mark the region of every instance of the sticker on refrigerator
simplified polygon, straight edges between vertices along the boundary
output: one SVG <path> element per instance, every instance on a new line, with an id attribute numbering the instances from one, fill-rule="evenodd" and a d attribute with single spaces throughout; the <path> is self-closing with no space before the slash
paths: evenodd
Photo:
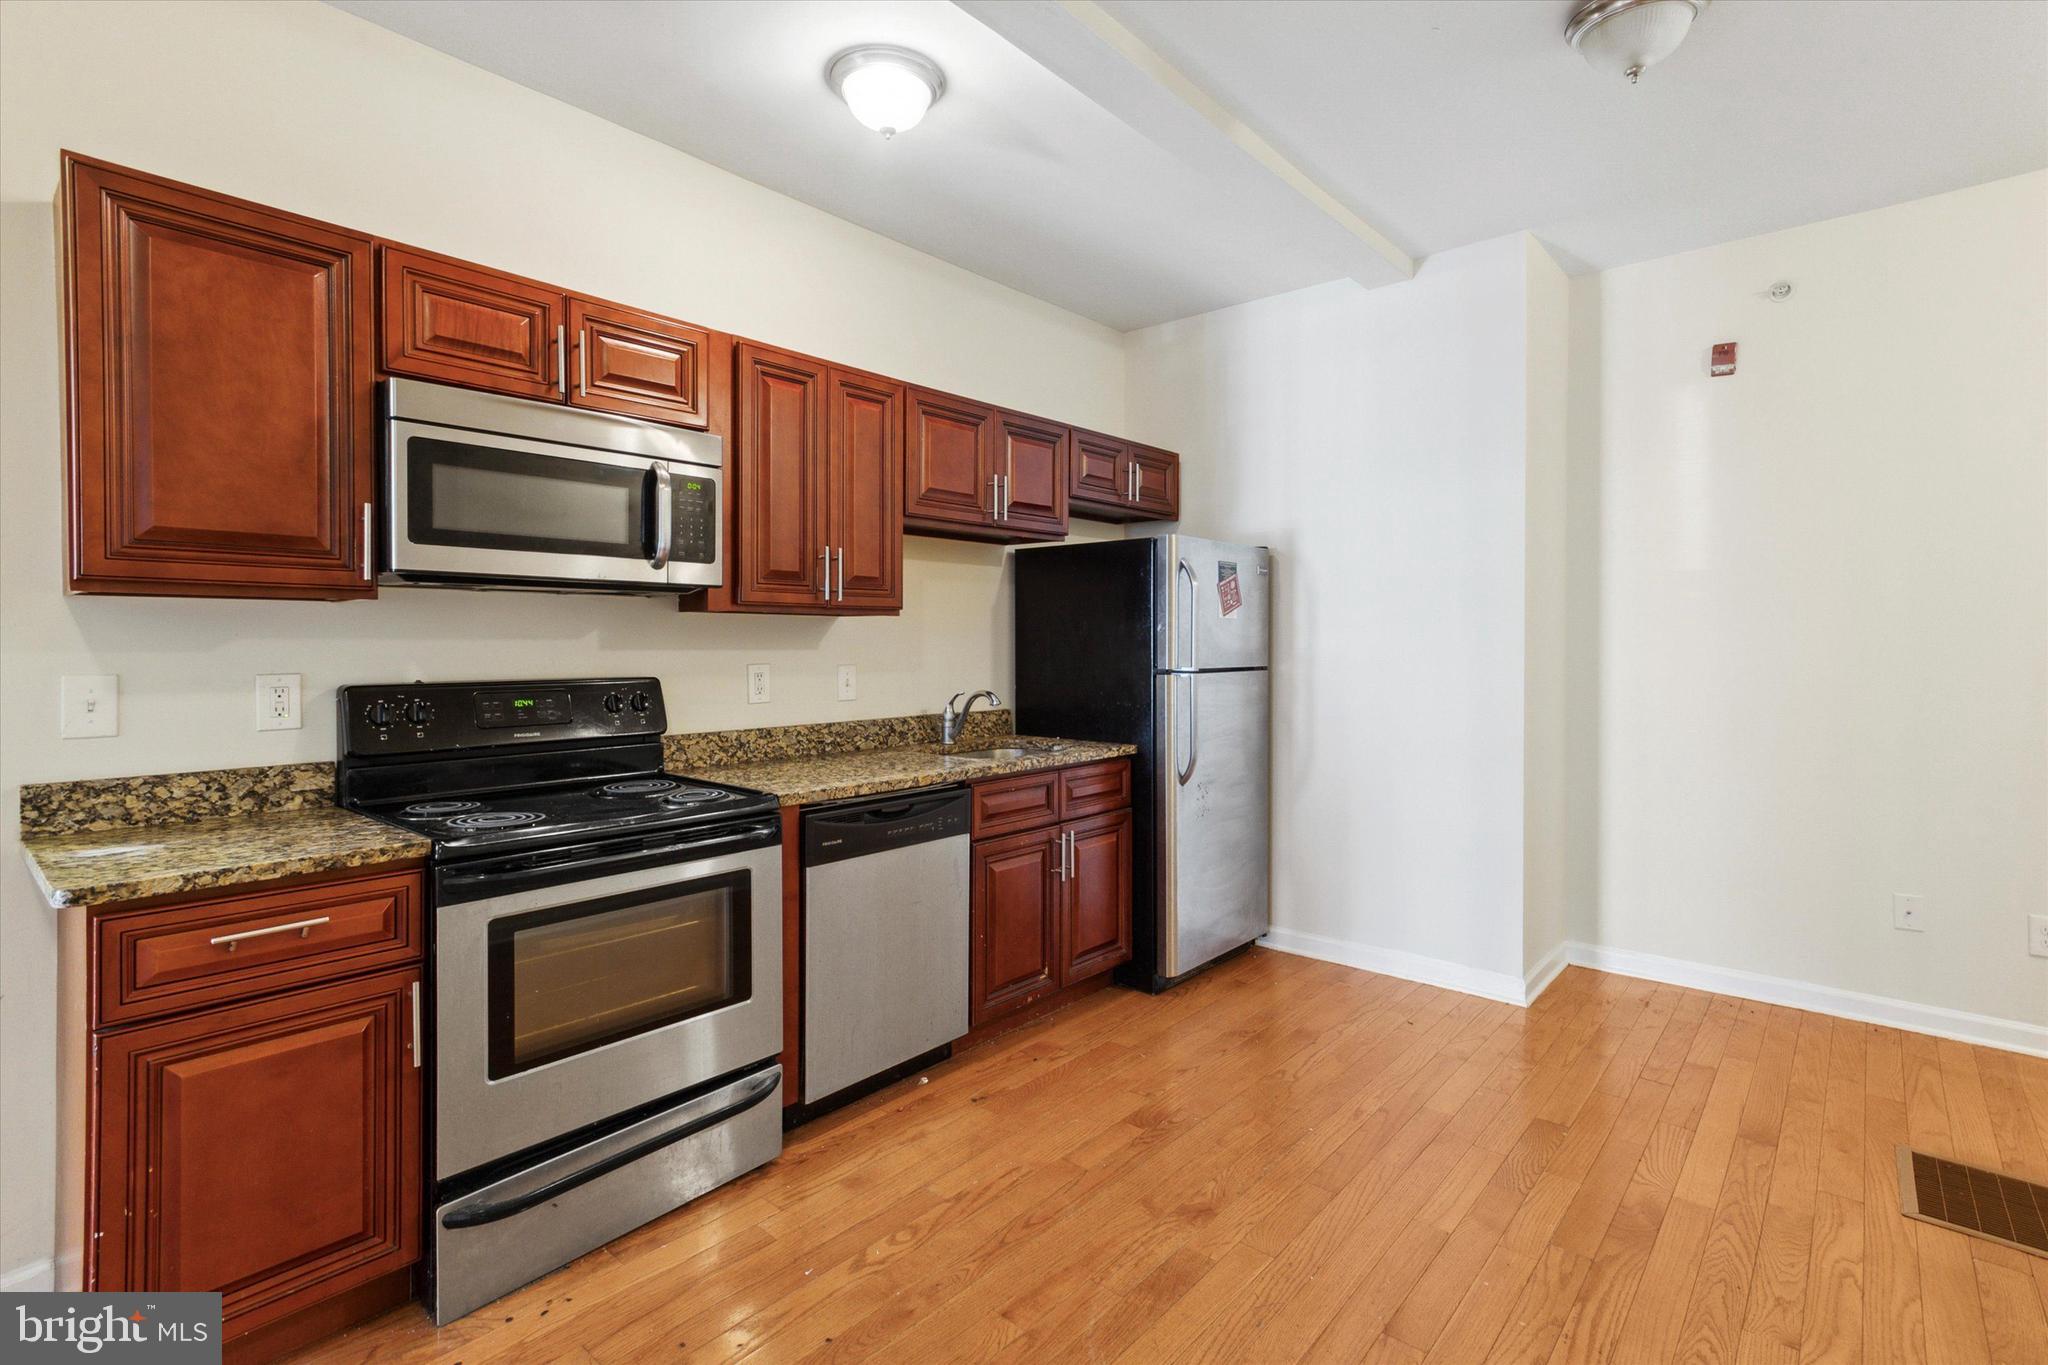
<path id="1" fill-rule="evenodd" d="M 1218 561 L 1218 601 L 1221 616 L 1226 618 L 1237 612 L 1242 604 L 1237 563 L 1227 561 Z"/>

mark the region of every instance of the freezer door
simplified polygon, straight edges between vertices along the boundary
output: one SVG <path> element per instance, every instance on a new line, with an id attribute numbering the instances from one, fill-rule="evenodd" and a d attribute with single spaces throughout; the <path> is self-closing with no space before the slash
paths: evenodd
<path id="1" fill-rule="evenodd" d="M 1160 669 L 1209 671 L 1269 666 L 1270 553 L 1265 547 L 1243 546 L 1179 535 L 1157 538 L 1154 580 L 1163 599 L 1154 617 L 1164 625 L 1157 635 L 1155 666 Z"/>
<path id="2" fill-rule="evenodd" d="M 1160 976 L 1177 977 L 1266 932 L 1269 922 L 1270 779 L 1269 774 L 1269 674 L 1261 669 L 1234 672 L 1157 674 L 1158 825 Z"/>

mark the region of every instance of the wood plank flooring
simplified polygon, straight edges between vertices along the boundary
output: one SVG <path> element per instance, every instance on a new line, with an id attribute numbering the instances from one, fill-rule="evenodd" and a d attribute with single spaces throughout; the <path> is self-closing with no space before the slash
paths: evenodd
<path id="1" fill-rule="evenodd" d="M 442 1330 L 410 1306 L 306 1354 L 321 1361 L 1020 1361 L 1657 1362 L 2048 1362 L 2048 1261 L 1899 1215 L 1896 1143 L 2048 1182 L 2048 1061 L 1573 968 L 1528 1010 L 1305 959 L 1256 950 L 1160 998 L 1106 991 L 793 1134 L 780 1161 Z"/>

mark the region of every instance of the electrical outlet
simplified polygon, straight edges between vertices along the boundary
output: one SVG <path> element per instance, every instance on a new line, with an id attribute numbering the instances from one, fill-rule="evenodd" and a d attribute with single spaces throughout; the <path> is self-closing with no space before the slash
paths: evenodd
<path id="1" fill-rule="evenodd" d="M 108 737 L 119 734 L 118 675 L 68 675 L 61 678 L 60 733 L 61 738 Z"/>
<path id="2" fill-rule="evenodd" d="M 2048 957 L 2048 914 L 2035 914 L 2029 916 L 2029 954 L 2039 957 Z"/>
<path id="3" fill-rule="evenodd" d="M 1926 928 L 1923 900 L 1922 895 L 1898 893 L 1893 896 L 1893 921 L 1895 930 L 1924 932 Z"/>
<path id="4" fill-rule="evenodd" d="M 256 675 L 257 711 L 256 729 L 260 731 L 297 729 L 302 727 L 301 710 L 301 675 L 297 674 Z"/>
<path id="5" fill-rule="evenodd" d="M 748 664 L 747 669 L 747 699 L 750 704 L 764 704 L 770 701 L 770 669 L 768 664 Z"/>
<path id="6" fill-rule="evenodd" d="M 837 694 L 839 700 L 847 701 L 856 700 L 856 673 L 855 666 L 850 664 L 841 664 L 838 669 Z"/>

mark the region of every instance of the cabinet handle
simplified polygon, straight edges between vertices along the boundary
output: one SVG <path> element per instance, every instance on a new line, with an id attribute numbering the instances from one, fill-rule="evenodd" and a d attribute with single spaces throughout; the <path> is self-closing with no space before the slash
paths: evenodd
<path id="1" fill-rule="evenodd" d="M 832 550 L 828 544 L 823 551 L 820 557 L 823 562 L 823 580 L 821 588 L 822 600 L 829 603 L 832 599 Z"/>
<path id="2" fill-rule="evenodd" d="M 845 599 L 845 581 L 844 546 L 836 549 L 837 569 L 837 579 L 836 594 L 837 600 L 843 603 Z"/>
<path id="3" fill-rule="evenodd" d="M 1076 851 L 1075 842 L 1076 836 L 1073 831 L 1067 831 L 1063 835 L 1064 854 L 1068 878 L 1071 879 L 1076 873 Z"/>
<path id="4" fill-rule="evenodd" d="M 1002 520 L 1009 521 L 1011 502 L 1011 489 L 1012 475 L 1002 475 L 1002 491 L 1003 505 Z"/>
<path id="5" fill-rule="evenodd" d="M 991 493 L 990 512 L 991 521 L 1001 521 L 1000 475 L 991 475 L 990 480 Z"/>
<path id="6" fill-rule="evenodd" d="M 1055 871 L 1056 875 L 1063 881 L 1068 879 L 1066 856 L 1066 843 L 1065 834 L 1061 833 L 1058 840 L 1059 856 Z"/>
<path id="7" fill-rule="evenodd" d="M 566 324 L 558 324 L 556 340 L 557 364 L 557 389 L 566 396 Z"/>
<path id="8" fill-rule="evenodd" d="M 361 574 L 365 583 L 374 580 L 373 526 L 373 503 L 364 502 L 361 509 L 362 527 L 362 559 Z"/>
<path id="9" fill-rule="evenodd" d="M 421 983 L 416 979 L 410 986 L 411 1004 L 411 1036 L 410 1043 L 413 1069 L 421 1068 Z"/>
<path id="10" fill-rule="evenodd" d="M 330 915 L 312 918 L 210 938 L 209 945 L 223 945 L 232 953 L 239 943 L 245 940 L 298 930 L 301 938 L 307 937 L 311 928 L 330 923 Z"/>
<path id="11" fill-rule="evenodd" d="M 580 329 L 576 343 L 579 360 L 577 394 L 582 395 L 587 393 L 588 385 L 588 362 L 587 329 Z"/>
<path id="12" fill-rule="evenodd" d="M 1127 471 L 1128 499 L 1134 502 L 1138 500 L 1138 486 L 1139 470 L 1135 461 L 1127 465 Z"/>

